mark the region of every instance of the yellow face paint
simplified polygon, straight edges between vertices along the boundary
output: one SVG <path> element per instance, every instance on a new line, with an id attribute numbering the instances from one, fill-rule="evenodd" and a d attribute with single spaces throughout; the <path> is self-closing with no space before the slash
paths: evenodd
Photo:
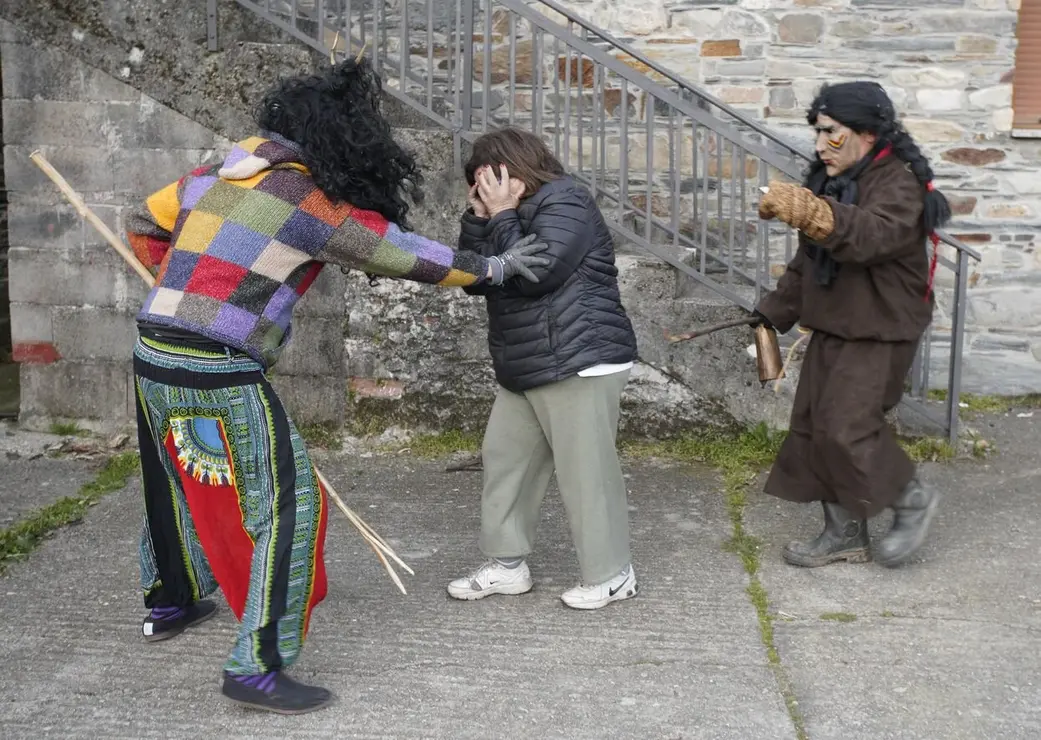
<path id="1" fill-rule="evenodd" d="M 816 137 L 815 149 L 819 158 L 825 164 L 828 174 L 833 177 L 855 164 L 858 158 L 862 143 L 857 135 L 851 129 L 821 113 L 814 125 L 814 130 Z"/>

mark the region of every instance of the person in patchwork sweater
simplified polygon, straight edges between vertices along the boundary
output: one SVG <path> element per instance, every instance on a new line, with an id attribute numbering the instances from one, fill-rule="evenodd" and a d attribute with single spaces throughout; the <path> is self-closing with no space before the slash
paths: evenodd
<path id="1" fill-rule="evenodd" d="M 236 702 L 276 712 L 297 713 L 320 709 L 333 699 L 329 690 L 296 682 L 283 673 L 299 655 L 313 609 L 327 594 L 323 555 L 327 501 L 302 440 L 265 375 L 290 340 L 293 309 L 326 264 L 451 288 L 538 280 L 530 268 L 546 266 L 545 245 L 523 238 L 498 257 L 459 251 L 408 231 L 408 200 L 419 200 L 421 179 L 413 157 L 396 143 L 379 107 L 381 82 L 366 60 L 350 60 L 319 74 L 288 79 L 268 93 L 256 111 L 261 133 L 237 143 L 223 163 L 201 167 L 148 197 L 125 221 L 129 243 L 157 280 L 138 315 L 139 335 L 134 354 L 138 426 L 146 507 L 139 554 L 145 605 L 150 611 L 141 628 L 146 641 L 165 640 L 213 616 L 216 606 L 204 598 L 220 587 L 242 627 L 224 668 L 223 695 Z"/>

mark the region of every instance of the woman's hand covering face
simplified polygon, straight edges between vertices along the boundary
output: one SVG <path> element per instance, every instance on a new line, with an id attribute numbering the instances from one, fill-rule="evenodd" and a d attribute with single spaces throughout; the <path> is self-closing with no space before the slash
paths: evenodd
<path id="1" fill-rule="evenodd" d="M 481 200 L 488 211 L 489 217 L 493 217 L 501 212 L 517 208 L 525 188 L 524 183 L 516 178 L 510 178 L 506 165 L 499 165 L 499 178 L 489 165 L 478 170 L 475 176 L 477 190 Z"/>
<path id="2" fill-rule="evenodd" d="M 477 182 L 469 189 L 467 198 L 468 202 L 474 213 L 474 215 L 480 218 L 489 218 L 489 213 L 487 208 L 481 199 L 478 190 Z"/>

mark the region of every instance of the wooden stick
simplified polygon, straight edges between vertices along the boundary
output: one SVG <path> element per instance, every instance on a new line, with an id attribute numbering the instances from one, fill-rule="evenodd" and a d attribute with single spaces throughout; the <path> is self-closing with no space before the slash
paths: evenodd
<path id="1" fill-rule="evenodd" d="M 666 332 L 666 339 L 671 343 L 675 343 L 692 339 L 707 335 L 718 331 L 743 325 L 749 326 L 753 318 L 749 316 L 739 319 L 733 319 L 700 329 L 680 334 L 670 334 Z"/>
<path id="2" fill-rule="evenodd" d="M 58 187 L 81 216 L 94 226 L 116 251 L 120 253 L 150 288 L 154 286 L 155 280 L 153 276 L 136 257 L 133 253 L 84 202 L 63 177 L 50 164 L 38 150 L 30 154 L 30 158 Z"/>
<path id="3" fill-rule="evenodd" d="M 43 156 L 39 151 L 34 151 L 29 157 L 58 187 L 81 216 L 97 229 L 100 233 L 146 283 L 151 288 L 155 283 L 154 278 L 128 247 L 99 219 L 63 177 Z M 346 505 L 318 469 L 315 466 L 315 473 L 331 498 L 369 544 L 391 574 L 392 578 L 404 594 L 405 590 L 378 548 L 384 551 L 408 572 L 414 576 L 414 571 L 401 561 L 385 541 L 366 523 Z"/>
<path id="4" fill-rule="evenodd" d="M 332 46 L 330 50 L 330 65 L 335 66 L 336 61 L 335 58 L 335 54 L 336 48 L 338 44 L 339 30 L 337 30 L 334 39 Z"/>
<path id="5" fill-rule="evenodd" d="M 399 578 L 390 566 L 383 553 L 378 547 L 376 542 L 363 530 L 359 529 L 363 538 L 376 555 L 402 593 L 408 595 Z M 326 486 L 326 491 L 337 506 L 348 518 L 348 520 L 355 524 L 351 511 L 335 492 L 330 490 Z"/>
<path id="6" fill-rule="evenodd" d="M 781 381 L 786 377 L 790 364 L 794 358 L 795 352 L 800 345 L 811 337 L 813 331 L 799 327 L 799 330 L 802 335 L 790 348 L 786 358 L 782 366 L 781 374 L 775 382 L 774 389 L 775 393 L 779 393 L 781 385 Z"/>
<path id="7" fill-rule="evenodd" d="M 371 544 L 378 545 L 382 550 L 411 575 L 414 575 L 414 571 L 400 559 L 389 545 L 359 516 L 345 505 L 332 486 L 321 472 L 316 468 L 314 469 L 322 485 L 351 522 Z"/>
<path id="8" fill-rule="evenodd" d="M 371 541 L 369 541 L 370 547 L 376 555 L 395 584 L 404 595 L 408 594 L 400 578 L 390 565 L 383 553 L 379 551 Z"/>
<path id="9" fill-rule="evenodd" d="M 477 454 L 469 457 L 460 462 L 451 464 L 446 467 L 446 472 L 474 471 L 483 469 L 483 459 L 481 455 Z"/>
<path id="10" fill-rule="evenodd" d="M 373 540 L 363 533 L 363 537 L 369 545 L 385 568 L 390 575 L 392 579 L 402 593 L 408 595 L 400 579 L 390 566 L 383 554 L 377 547 Z M 350 510 L 335 492 L 327 484 L 323 483 L 329 496 L 345 515 L 353 522 Z M 320 481 L 322 477 L 319 473 Z"/>
<path id="11" fill-rule="evenodd" d="M 355 513 L 342 500 L 331 488 L 324 484 L 330 496 L 348 519 L 384 563 L 385 567 L 389 567 L 383 557 L 384 553 L 411 575 L 415 575 L 414 571 L 400 559 L 390 546 Z M 396 581 L 396 574 L 392 574 Z"/>

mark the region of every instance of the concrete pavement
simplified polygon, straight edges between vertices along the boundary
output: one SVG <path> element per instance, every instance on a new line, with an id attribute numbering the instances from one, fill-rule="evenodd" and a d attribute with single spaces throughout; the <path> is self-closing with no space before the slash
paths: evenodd
<path id="1" fill-rule="evenodd" d="M 77 526 L 62 530 L 0 579 L 0 733 L 4 738 L 67 737 L 649 738 L 794 739 L 798 736 L 780 687 L 788 686 L 811 739 L 1035 738 L 1041 733 L 1041 596 L 1037 589 L 1041 474 L 1033 419 L 1009 415 L 984 432 L 1000 449 L 995 458 L 927 466 L 927 476 L 947 497 L 919 563 L 892 572 L 871 564 L 804 571 L 781 564 L 778 550 L 790 537 L 816 534 L 818 511 L 751 495 L 745 527 L 764 542 L 760 578 L 769 598 L 783 681 L 770 666 L 740 560 L 722 548 L 732 529 L 717 476 L 708 469 L 648 460 L 628 461 L 635 566 L 643 587 L 639 598 L 592 613 L 569 611 L 558 599 L 578 571 L 558 496 L 547 498 L 538 552 L 530 561 L 537 585 L 533 594 L 465 603 L 448 600 L 444 584 L 477 564 L 479 473 L 444 473 L 445 462 L 398 456 L 321 455 L 320 466 L 340 492 L 416 570 L 406 597 L 397 592 L 363 541 L 337 512 L 332 515 L 327 552 L 331 586 L 294 675 L 326 685 L 340 696 L 327 711 L 292 719 L 231 707 L 217 693 L 221 665 L 235 634 L 236 622 L 224 604 L 216 619 L 167 643 L 144 645 L 139 636 L 141 609 L 135 553 L 141 516 L 139 483 L 108 496 Z M 49 482 L 71 486 L 90 475 L 90 461 L 5 458 L 0 437 L 0 513 Z"/>

